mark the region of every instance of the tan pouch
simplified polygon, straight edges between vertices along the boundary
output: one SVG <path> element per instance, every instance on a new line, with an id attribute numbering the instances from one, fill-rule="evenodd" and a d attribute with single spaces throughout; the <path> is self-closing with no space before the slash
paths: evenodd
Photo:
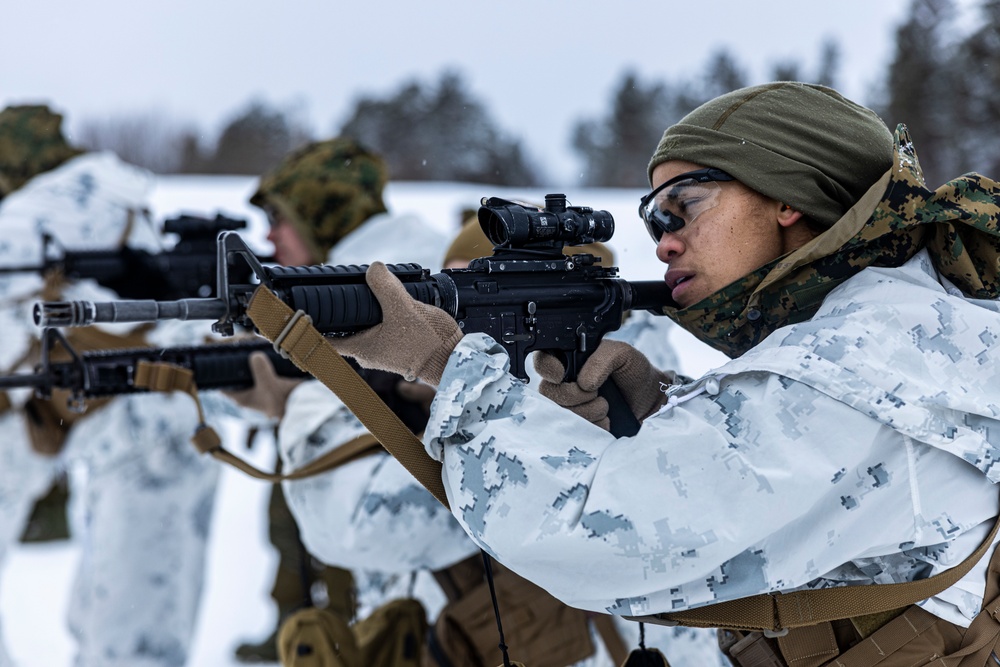
<path id="1" fill-rule="evenodd" d="M 355 624 L 353 628 L 362 663 L 366 667 L 421 667 L 428 626 L 425 610 L 419 601 L 407 598 L 390 601 L 377 609 L 369 616 Z"/>
<path id="2" fill-rule="evenodd" d="M 24 406 L 25 419 L 33 450 L 43 455 L 56 456 L 61 452 L 72 425 L 85 414 L 69 408 L 70 392 L 63 389 L 53 389 L 51 399 L 30 398 Z M 108 333 L 94 327 L 69 330 L 66 335 L 68 341 L 77 353 L 98 350 L 115 350 L 148 347 L 145 338 L 150 327 L 144 325 L 123 336 Z M 58 362 L 67 361 L 72 357 L 64 348 L 57 346 L 50 351 L 50 360 Z M 91 414 L 105 405 L 110 398 L 87 399 L 86 414 Z M 37 362 L 41 354 L 41 345 L 34 341 L 28 358 Z"/>
<path id="3" fill-rule="evenodd" d="M 825 665 L 841 667 L 910 667 L 935 664 L 943 667 L 957 665 L 958 661 L 941 661 L 940 657 L 950 655 L 962 646 L 965 629 L 948 622 L 914 605 L 902 614 L 879 629 L 870 636 Z"/>
<path id="4" fill-rule="evenodd" d="M 494 580 L 505 640 L 510 658 L 532 667 L 551 667 L 571 665 L 592 655 L 595 649 L 590 636 L 587 615 L 584 611 L 569 607 L 536 586 L 505 568 L 494 566 Z M 483 581 L 460 599 L 445 605 L 434 626 L 431 653 L 439 663 L 453 667 L 493 667 L 503 662 L 496 619 L 488 583 Z"/>
<path id="5" fill-rule="evenodd" d="M 345 620 L 326 610 L 310 607 L 294 612 L 282 623 L 278 637 L 278 652 L 280 664 L 284 667 L 365 667 L 352 630 Z"/>

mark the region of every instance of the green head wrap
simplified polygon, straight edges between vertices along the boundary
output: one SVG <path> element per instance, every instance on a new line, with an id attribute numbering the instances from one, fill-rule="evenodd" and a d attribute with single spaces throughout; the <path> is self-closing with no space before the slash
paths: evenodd
<path id="1" fill-rule="evenodd" d="M 19 188 L 36 175 L 54 169 L 67 160 L 82 153 L 68 144 L 61 131 L 62 116 L 43 105 L 9 106 L 0 112 L 0 199 Z"/>
<path id="2" fill-rule="evenodd" d="M 832 225 L 890 168 L 893 158 L 893 136 L 883 121 L 872 111 L 845 98 L 833 89 L 822 86 L 795 82 L 779 82 L 740 89 L 711 100 L 693 111 L 665 132 L 649 164 L 649 176 L 658 164 L 671 160 L 682 160 L 724 170 L 751 189 L 788 205 L 824 226 Z"/>
<path id="3" fill-rule="evenodd" d="M 381 158 L 350 139 L 338 138 L 326 141 L 310 143 L 287 156 L 276 168 L 262 178 L 258 189 L 249 202 L 266 210 L 270 209 L 293 224 L 312 251 L 317 262 L 323 262 L 334 245 L 371 216 L 387 211 L 381 195 L 387 179 L 387 169 Z"/>

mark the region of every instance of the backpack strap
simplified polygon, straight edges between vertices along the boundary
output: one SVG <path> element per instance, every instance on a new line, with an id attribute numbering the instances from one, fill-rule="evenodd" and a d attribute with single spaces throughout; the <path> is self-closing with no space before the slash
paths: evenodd
<path id="1" fill-rule="evenodd" d="M 287 356 L 300 368 L 312 375 L 340 398 L 376 439 L 436 498 L 448 508 L 448 502 L 441 474 L 441 463 L 431 458 L 426 452 L 420 439 L 394 414 L 321 333 L 312 325 L 309 317 L 302 311 L 294 312 L 272 292 L 264 286 L 259 286 L 251 296 L 246 312 L 262 335 L 272 342 L 277 350 Z"/>
<path id="2" fill-rule="evenodd" d="M 829 621 L 866 615 L 906 607 L 933 596 L 952 586 L 968 573 L 985 555 L 997 535 L 1000 522 L 999 516 L 989 534 L 974 552 L 957 565 L 931 577 L 905 583 L 849 586 L 815 590 L 762 594 L 682 611 L 643 617 L 625 617 L 635 620 L 661 624 L 711 628 L 728 628 L 745 631 L 760 631 L 769 636 L 782 636 L 789 629 L 813 625 Z"/>

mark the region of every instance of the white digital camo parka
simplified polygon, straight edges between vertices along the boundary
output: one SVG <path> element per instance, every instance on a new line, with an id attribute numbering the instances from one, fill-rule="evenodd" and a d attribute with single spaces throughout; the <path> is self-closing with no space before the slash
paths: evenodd
<path id="1" fill-rule="evenodd" d="M 668 612 L 762 593 L 847 584 L 900 582 L 923 578 L 960 562 L 984 540 L 997 514 L 1000 443 L 1000 308 L 997 301 L 969 298 L 939 271 L 926 249 L 896 268 L 866 267 L 831 290 L 809 319 L 781 327 L 740 357 L 693 382 L 671 388 L 666 406 L 646 420 L 636 436 L 619 439 L 555 404 L 510 376 L 505 351 L 486 335 L 467 335 L 457 346 L 444 373 L 423 442 L 431 456 L 443 462 L 443 478 L 452 510 L 472 538 L 501 562 L 572 606 L 630 616 Z M 928 611 L 965 626 L 981 607 L 985 560 L 958 584 L 922 604 Z M 897 170 L 873 189 L 909 170 L 897 136 Z M 851 214 L 862 223 L 872 215 L 873 202 L 865 198 Z M 910 206 L 905 189 L 890 188 L 891 205 Z M 995 214 L 983 224 L 996 232 Z"/>

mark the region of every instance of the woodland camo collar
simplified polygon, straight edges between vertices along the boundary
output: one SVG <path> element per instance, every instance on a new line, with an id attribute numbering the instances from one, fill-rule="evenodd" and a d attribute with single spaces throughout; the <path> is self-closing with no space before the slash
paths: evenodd
<path id="1" fill-rule="evenodd" d="M 899 267 L 925 246 L 939 272 L 971 298 L 996 299 L 1000 296 L 1000 183 L 972 172 L 957 178 L 932 191 L 926 187 L 912 142 L 904 124 L 896 128 L 893 165 L 834 226 L 802 247 L 766 265 L 688 308 L 664 307 L 663 313 L 706 343 L 732 357 L 740 356 L 780 327 L 810 319 L 831 290 L 866 267 Z"/>

